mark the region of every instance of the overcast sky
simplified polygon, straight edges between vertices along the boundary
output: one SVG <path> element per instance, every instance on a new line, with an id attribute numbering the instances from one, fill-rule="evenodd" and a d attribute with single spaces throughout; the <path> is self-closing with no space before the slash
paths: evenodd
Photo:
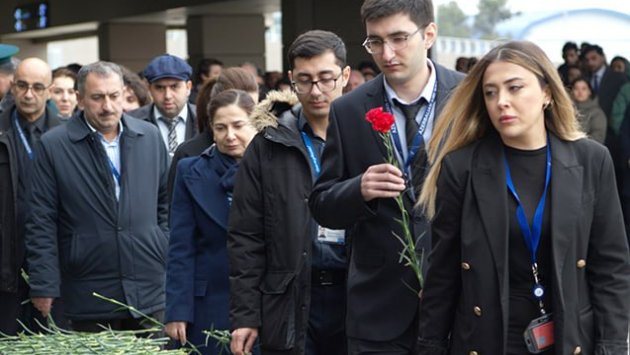
<path id="1" fill-rule="evenodd" d="M 625 13 L 630 13 L 630 1 L 626 0 L 508 0 L 508 7 L 513 11 L 531 12 L 561 10 L 569 10 L 587 8 L 600 8 L 612 10 Z M 477 0 L 456 0 L 460 8 L 468 15 L 473 15 L 477 13 Z M 448 3 L 453 0 L 433 0 L 436 7 L 442 4 Z"/>

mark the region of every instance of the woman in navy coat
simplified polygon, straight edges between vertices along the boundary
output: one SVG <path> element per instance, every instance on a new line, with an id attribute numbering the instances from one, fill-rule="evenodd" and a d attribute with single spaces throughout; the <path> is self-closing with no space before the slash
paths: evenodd
<path id="1" fill-rule="evenodd" d="M 246 92 L 238 90 L 227 90 L 214 97 L 208 107 L 211 128 L 216 143 L 197 157 L 185 158 L 178 163 L 170 215 L 171 231 L 167 262 L 165 331 L 174 340 L 195 345 L 204 354 L 217 354 L 223 349 L 210 337 L 206 346 L 206 336 L 202 331 L 212 329 L 229 330 L 229 295 L 228 262 L 226 247 L 227 224 L 235 173 L 247 146 L 256 132 L 248 117 L 254 106 L 253 100 Z"/>

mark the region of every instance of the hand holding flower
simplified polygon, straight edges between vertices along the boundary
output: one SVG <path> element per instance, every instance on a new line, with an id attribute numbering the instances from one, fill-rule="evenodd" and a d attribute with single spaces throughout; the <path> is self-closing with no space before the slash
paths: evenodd
<path id="1" fill-rule="evenodd" d="M 404 176 L 399 167 L 398 161 L 394 153 L 391 134 L 392 127 L 395 122 L 394 116 L 391 113 L 384 111 L 382 107 L 378 107 L 368 111 L 366 114 L 366 120 L 371 124 L 374 131 L 378 132 L 387 151 L 386 162 L 388 163 L 370 166 L 363 175 L 361 181 L 361 191 L 365 201 L 368 201 L 375 198 L 394 198 L 401 212 L 401 218 L 396 220 L 400 223 L 403 233 L 402 237 L 393 232 L 391 233 L 400 241 L 403 247 L 400 256 L 400 262 L 413 269 L 421 288 L 423 283 L 421 259 L 416 252 L 415 245 L 416 241 L 411 232 L 409 214 L 403 202 L 403 197 L 401 193 L 406 188 Z"/>

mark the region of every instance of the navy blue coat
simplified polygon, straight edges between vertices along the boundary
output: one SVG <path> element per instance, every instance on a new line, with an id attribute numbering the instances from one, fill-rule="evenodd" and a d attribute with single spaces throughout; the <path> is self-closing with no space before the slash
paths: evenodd
<path id="1" fill-rule="evenodd" d="M 220 165 L 217 148 L 212 147 L 200 156 L 182 159 L 178 162 L 170 213 L 171 237 L 168 251 L 165 322 L 184 321 L 188 323 L 187 332 L 188 340 L 195 345 L 204 344 L 206 336 L 201 331 L 213 329 L 229 330 L 229 294 L 228 259 L 226 247 L 227 237 L 227 226 L 229 210 L 228 194 L 220 184 L 220 177 L 216 170 Z M 198 349 L 205 354 L 218 354 L 220 349 L 216 347 L 211 338 L 208 347 Z"/>
<path id="2" fill-rule="evenodd" d="M 120 140 L 122 185 L 119 202 L 116 200 L 114 179 L 103 147 L 98 137 L 88 128 L 81 114 L 73 117 L 66 125 L 59 126 L 43 135 L 36 151 L 32 184 L 31 215 L 27 223 L 26 243 L 30 273 L 31 297 L 63 297 L 67 318 L 99 320 L 130 317 L 128 312 L 119 310 L 119 306 L 92 296 L 93 291 L 121 301 L 145 313 L 150 313 L 164 309 L 164 289 L 165 259 L 168 242 L 167 211 L 168 207 L 166 190 L 168 155 L 156 126 L 122 115 L 123 130 Z"/>

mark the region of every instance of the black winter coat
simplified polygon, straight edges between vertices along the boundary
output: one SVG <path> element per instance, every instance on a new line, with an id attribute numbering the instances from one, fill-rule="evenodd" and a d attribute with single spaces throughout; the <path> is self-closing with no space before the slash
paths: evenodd
<path id="1" fill-rule="evenodd" d="M 13 126 L 11 122 L 11 116 L 15 106 L 10 103 L 0 115 L 0 217 L 0 292 L 8 292 L 13 293 L 17 292 L 18 282 L 21 275 L 20 269 L 24 267 L 25 248 L 23 235 L 19 235 L 17 225 L 17 207 L 16 202 L 18 178 L 18 158 L 15 150 L 21 143 L 15 141 L 15 136 Z M 47 129 L 61 124 L 61 118 L 46 109 Z M 5 96 L 6 102 L 12 103 L 14 99 Z"/>
<path id="2" fill-rule="evenodd" d="M 311 169 L 307 152 L 302 142 L 297 122 L 298 112 L 294 109 L 285 112 L 277 121 L 277 128 L 274 121 L 253 139 L 242 160 L 237 174 L 228 232 L 228 252 L 230 260 L 230 287 L 231 291 L 230 318 L 233 329 L 245 327 L 259 328 L 260 343 L 263 353 L 284 350 L 291 350 L 283 354 L 303 354 L 310 299 L 310 267 L 309 262 L 312 240 L 310 234 L 314 224 L 307 204 L 312 185 Z"/>

